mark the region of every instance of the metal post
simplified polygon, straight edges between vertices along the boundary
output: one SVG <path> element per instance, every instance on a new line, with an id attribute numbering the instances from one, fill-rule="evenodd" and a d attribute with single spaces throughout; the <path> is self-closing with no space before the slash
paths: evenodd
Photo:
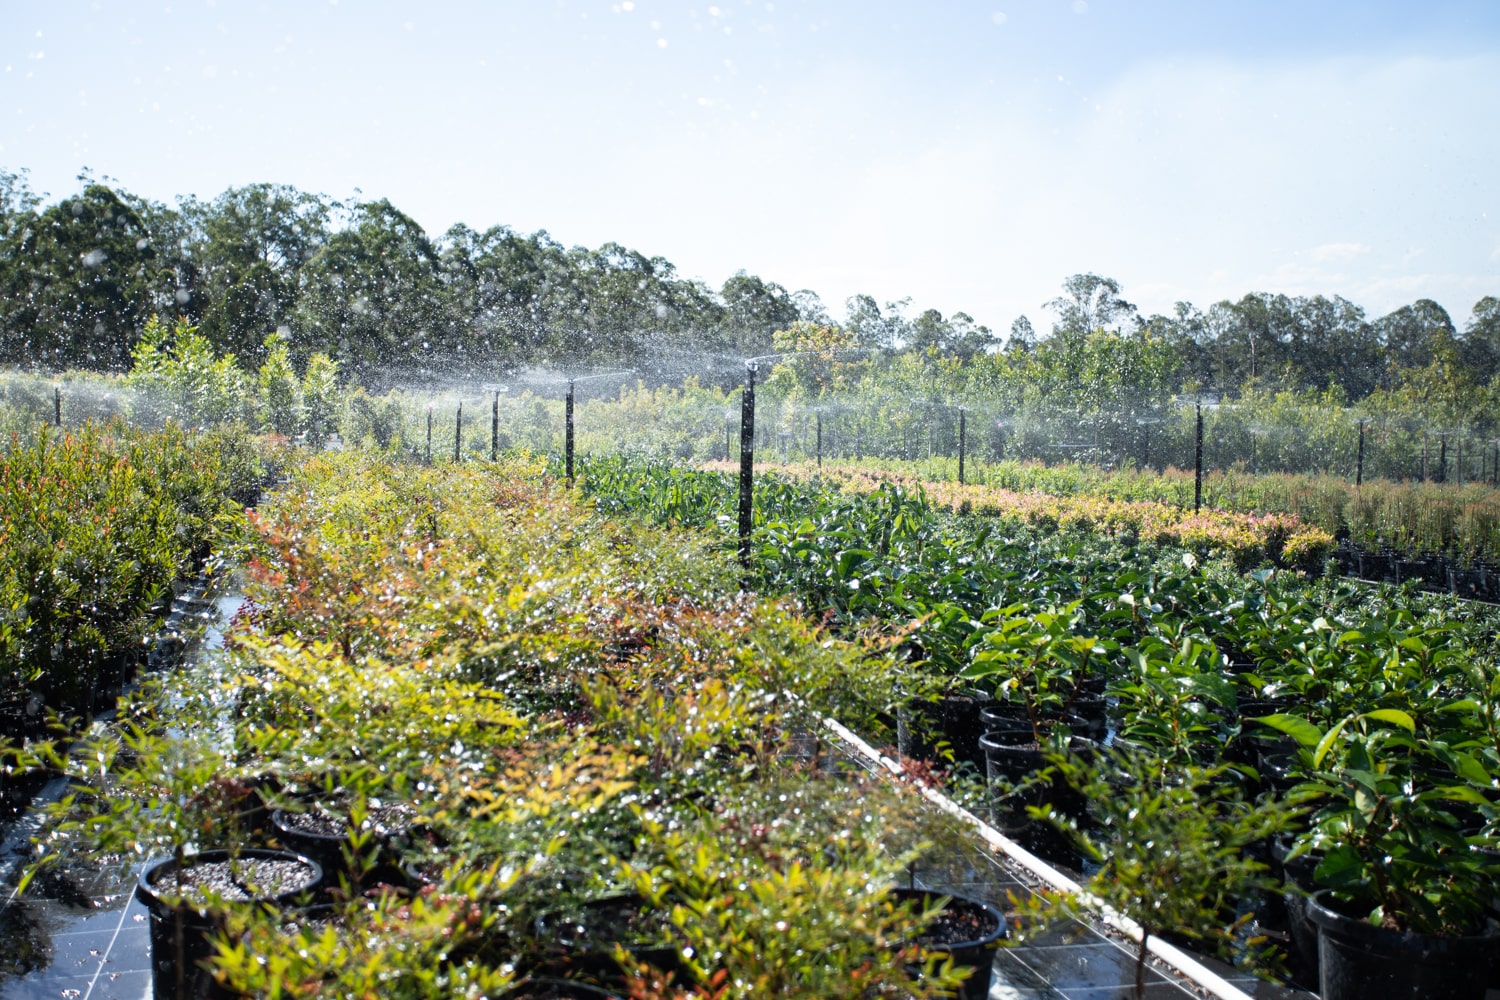
<path id="1" fill-rule="evenodd" d="M 1445 483 L 1447 471 L 1446 466 L 1446 453 L 1447 449 L 1446 434 L 1440 438 L 1440 449 L 1437 480 L 1440 483 Z"/>
<path id="2" fill-rule="evenodd" d="M 574 404 L 575 398 L 574 379 L 569 379 L 565 405 L 565 460 L 567 484 L 570 488 L 574 482 Z"/>
<path id="3" fill-rule="evenodd" d="M 738 524 L 738 555 L 743 568 L 749 569 L 751 556 L 750 539 L 753 523 L 753 484 L 755 384 L 756 364 L 747 362 L 745 387 L 742 396 Z"/>
<path id="4" fill-rule="evenodd" d="M 1421 473 L 1421 478 L 1424 482 L 1428 480 L 1429 466 L 1428 455 L 1429 457 L 1429 437 L 1428 433 L 1424 428 Z"/>
<path id="5" fill-rule="evenodd" d="M 816 461 L 818 469 L 822 469 L 823 430 L 822 421 L 822 414 L 819 410 L 816 414 Z"/>
<path id="6" fill-rule="evenodd" d="M 432 406 L 429 404 L 427 411 L 426 461 L 430 464 L 432 459 L 432 438 L 433 416 Z"/>
<path id="7" fill-rule="evenodd" d="M 1356 486 L 1362 486 L 1365 445 L 1365 426 L 1363 420 L 1358 423 L 1358 441 L 1356 475 Z"/>
<path id="8" fill-rule="evenodd" d="M 1201 507 L 1203 452 L 1203 422 L 1200 402 L 1195 404 L 1196 418 L 1195 473 L 1194 513 L 1198 513 Z"/>
<path id="9" fill-rule="evenodd" d="M 60 386 L 54 385 L 54 398 L 55 426 L 61 429 L 62 425 Z"/>
<path id="10" fill-rule="evenodd" d="M 454 455 L 453 459 L 455 464 L 461 463 L 462 408 L 462 402 L 460 401 L 457 406 L 456 419 Z"/>
<path id="11" fill-rule="evenodd" d="M 498 457 L 499 415 L 499 401 L 500 395 L 497 391 L 495 395 L 492 406 L 492 439 L 491 458 L 492 462 L 497 461 Z"/>
<path id="12" fill-rule="evenodd" d="M 966 433 L 966 411 L 961 408 L 959 412 L 958 471 L 958 480 L 961 485 L 965 483 Z"/>

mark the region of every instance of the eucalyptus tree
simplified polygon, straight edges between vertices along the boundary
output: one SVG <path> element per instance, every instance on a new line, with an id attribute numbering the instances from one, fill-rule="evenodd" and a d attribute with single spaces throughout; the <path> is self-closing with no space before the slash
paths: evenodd
<path id="1" fill-rule="evenodd" d="M 927 309 L 911 323 L 907 347 L 916 350 L 933 350 L 944 356 L 967 359 L 988 351 L 998 344 L 998 339 L 988 327 L 975 323 L 973 317 L 962 311 L 946 319 L 937 309 Z"/>
<path id="2" fill-rule="evenodd" d="M 871 295 L 860 293 L 846 299 L 846 319 L 843 325 L 854 334 L 858 346 L 867 349 L 888 351 L 900 349 L 909 340 L 910 326 L 904 315 L 904 311 L 910 304 L 910 298 L 887 302 L 883 310 Z"/>
<path id="3" fill-rule="evenodd" d="M 1470 320 L 1466 325 L 1460 343 L 1461 355 L 1475 378 L 1483 383 L 1491 383 L 1500 373 L 1500 297 L 1486 295 L 1474 305 Z"/>
<path id="4" fill-rule="evenodd" d="M 4 302 L 0 333 L 0 362 L 52 370 L 80 367 L 122 371 L 130 366 L 130 346 L 145 320 L 172 290 L 176 278 L 159 274 L 158 254 L 140 214 L 111 188 L 90 180 L 80 195 L 66 199 L 38 213 L 9 224 L 0 258 L 0 299 Z M 18 205 L 29 199 L 11 194 Z"/>
<path id="5" fill-rule="evenodd" d="M 1388 360 L 1388 369 L 1382 382 L 1387 385 L 1392 384 L 1394 370 L 1400 368 L 1420 368 L 1429 365 L 1437 352 L 1456 341 L 1456 331 L 1451 318 L 1445 309 L 1431 299 L 1421 299 L 1414 303 L 1401 307 L 1375 321 L 1373 325 Z"/>
<path id="6" fill-rule="evenodd" d="M 1086 335 L 1096 330 L 1116 326 L 1135 315 L 1137 308 L 1122 297 L 1120 284 L 1116 280 L 1091 273 L 1073 274 L 1063 282 L 1064 294 L 1045 304 L 1057 314 L 1054 335 Z"/>
<path id="7" fill-rule="evenodd" d="M 220 350 L 251 358 L 260 352 L 267 334 L 292 322 L 302 270 L 328 241 L 333 206 L 324 196 L 306 193 L 288 185 L 261 183 L 227 190 L 209 203 L 185 199 L 182 211 L 196 226 L 199 243 L 195 259 L 199 295 L 203 301 L 198 323 L 203 334 Z"/>
<path id="8" fill-rule="evenodd" d="M 417 223 L 384 199 L 353 206 L 348 225 L 330 236 L 301 269 L 292 354 L 302 358 L 321 352 L 346 360 L 360 378 L 376 382 L 389 377 L 419 377 L 441 371 L 460 359 L 453 355 L 457 345 L 445 335 L 438 251 Z"/>
<path id="9" fill-rule="evenodd" d="M 725 346 L 743 356 L 758 356 L 772 350 L 774 332 L 787 329 L 803 317 L 795 298 L 780 284 L 768 282 L 741 269 L 723 283 L 720 294 L 724 307 Z"/>

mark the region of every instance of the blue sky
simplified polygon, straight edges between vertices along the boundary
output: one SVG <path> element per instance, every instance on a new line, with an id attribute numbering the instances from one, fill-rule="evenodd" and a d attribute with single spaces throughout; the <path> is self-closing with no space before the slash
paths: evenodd
<path id="1" fill-rule="evenodd" d="M 75 192 L 83 166 L 158 201 L 268 180 L 338 197 L 387 197 L 436 236 L 453 223 L 546 230 L 566 245 L 619 241 L 717 286 L 738 268 L 820 296 L 836 317 L 854 292 L 970 315 L 1002 333 L 1023 312 L 1042 330 L 1064 277 L 1088 270 L 1114 277 L 1143 312 L 1167 312 L 1178 299 L 1204 306 L 1253 291 L 1346 296 L 1376 316 L 1421 297 L 1437 299 L 1462 326 L 1475 300 L 1500 288 L 1500 3 L 1079 0 L 884 3 L 879 0 L 532 0 L 528 2 L 97 2 L 0 0 L 0 167 L 30 170 L 32 186 L 55 199 Z"/>

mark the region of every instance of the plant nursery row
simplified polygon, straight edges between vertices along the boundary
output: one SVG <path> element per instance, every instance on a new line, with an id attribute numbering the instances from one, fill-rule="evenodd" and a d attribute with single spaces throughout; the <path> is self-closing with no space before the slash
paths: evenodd
<path id="1" fill-rule="evenodd" d="M 1500 684 L 1495 610 L 1406 588 L 1368 586 L 1310 571 L 1285 551 L 1304 528 L 1294 518 L 1244 519 L 1248 543 L 1114 527 L 1110 513 L 972 516 L 906 482 L 761 476 L 746 563 L 735 560 L 734 481 L 725 473 L 620 459 L 582 462 L 576 491 L 530 457 L 430 465 L 354 448 L 289 458 L 285 479 L 251 511 L 219 507 L 248 602 L 226 635 L 226 652 L 145 682 L 67 753 L 62 740 L 9 744 L 11 761 L 67 771 L 75 789 L 53 808 L 38 847 L 41 867 L 88 855 L 139 867 L 152 911 L 157 995 L 792 997 L 983 995 L 989 947 L 1076 904 L 1041 896 L 1014 902 L 1009 918 L 894 891 L 961 830 L 924 807 L 915 787 L 833 768 L 813 737 L 826 716 L 907 757 L 1023 846 L 1090 874 L 1087 888 L 1146 929 L 1336 999 L 1416 976 L 1411 996 L 1482 996 L 1497 954 L 1491 886 L 1500 869 Z M 1434 964 L 1395 947 L 1430 935 L 1465 957 Z M 1374 958 L 1329 963 L 1369 937 Z"/>
<path id="2" fill-rule="evenodd" d="M 267 467 L 245 436 L 228 430 L 190 434 L 175 426 L 144 433 L 116 420 L 65 431 L 40 425 L 11 434 L 0 451 L 0 737 L 35 735 L 49 714 L 84 715 L 108 702 L 148 653 L 140 640 L 155 631 L 177 584 L 212 552 L 232 542 L 243 507 L 255 497 Z"/>
<path id="3" fill-rule="evenodd" d="M 336 367 L 324 357 L 298 381 L 283 346 L 273 338 L 266 365 L 251 379 L 220 357 L 192 327 L 157 324 L 124 379 L 74 372 L 53 381 L 21 378 L 0 380 L 0 395 L 10 406 L 0 425 L 60 421 L 69 426 L 118 414 L 144 424 L 168 417 L 194 427 L 238 418 L 283 435 L 337 432 L 342 440 L 423 457 L 482 459 L 514 447 L 546 453 L 563 449 L 566 376 L 543 377 L 521 385 L 372 395 L 360 388 L 339 390 Z M 1356 420 L 1342 409 L 1285 401 L 1277 421 L 1310 452 L 1304 460 L 1260 465 L 1205 452 L 1201 507 L 1245 514 L 1290 514 L 1375 558 L 1448 561 L 1460 568 L 1500 566 L 1500 491 L 1493 486 L 1500 450 L 1484 476 L 1461 475 L 1455 456 L 1422 458 L 1421 437 L 1383 424 L 1368 427 L 1369 462 L 1355 463 Z M 739 392 L 686 379 L 680 387 L 635 385 L 625 372 L 609 378 L 587 377 L 580 383 L 575 432 L 580 453 L 643 454 L 680 461 L 734 460 L 739 436 Z M 1163 466 L 1137 462 L 1076 460 L 1089 452 L 1043 451 L 1047 459 L 1013 457 L 985 442 L 997 432 L 976 414 L 971 417 L 966 481 L 1006 490 L 1153 502 L 1191 509 L 1199 492 L 1190 440 Z M 764 395 L 756 455 L 799 463 L 835 464 L 947 482 L 960 478 L 957 438 L 917 460 L 898 447 L 850 451 L 846 406 Z M 957 407 L 907 400 L 901 411 L 944 415 L 945 435 L 956 432 Z M 859 423 L 874 429 L 903 421 L 871 410 Z M 1412 453 L 1389 469 L 1374 457 L 1397 446 Z M 1333 475 L 1324 468 L 1330 449 L 1346 451 Z"/>
<path id="4" fill-rule="evenodd" d="M 748 577 L 762 592 L 794 595 L 840 634 L 883 635 L 905 653 L 908 702 L 897 710 L 898 737 L 909 752 L 947 757 L 956 792 L 972 786 L 977 806 L 1020 841 L 1061 860 L 1100 866 L 1089 887 L 1148 928 L 1272 972 L 1344 997 L 1346 988 L 1398 995 L 1482 996 L 1496 952 L 1492 885 L 1500 870 L 1500 674 L 1496 609 L 1404 588 L 1373 586 L 1266 564 L 1245 572 L 1235 552 L 1157 544 L 1125 532 L 1082 534 L 1042 520 L 964 518 L 906 486 L 885 482 L 872 491 L 829 488 L 811 480 L 761 477 Z M 586 468 L 583 481 L 603 508 L 628 507 L 664 521 L 727 509 L 735 485 L 726 475 L 610 461 Z M 1328 969 L 1329 954 L 1360 956 Z M 1456 968 L 1464 979 L 1431 984 Z"/>
<path id="5" fill-rule="evenodd" d="M 49 810 L 36 871 L 86 856 L 141 869 L 139 892 L 150 906 L 156 996 L 405 997 L 830 997 L 982 995 L 1005 923 L 996 909 L 902 889 L 936 849 L 962 835 L 910 786 L 836 768 L 810 735 L 826 714 L 877 732 L 904 665 L 895 648 L 837 636 L 801 615 L 796 602 L 743 592 L 733 557 L 715 538 L 601 513 L 528 460 L 431 468 L 355 451 L 304 457 L 248 516 L 241 582 L 248 602 L 227 631 L 225 651 L 145 682 L 72 746 L 35 740 L 11 755 L 67 771 L 73 790 Z"/>

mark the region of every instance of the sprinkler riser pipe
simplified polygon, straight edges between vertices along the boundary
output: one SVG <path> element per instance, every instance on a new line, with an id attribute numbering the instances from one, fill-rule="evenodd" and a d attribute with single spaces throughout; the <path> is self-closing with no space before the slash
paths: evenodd
<path id="1" fill-rule="evenodd" d="M 565 404 L 565 463 L 567 484 L 570 488 L 574 482 L 574 441 L 575 435 L 574 412 L 575 395 L 574 380 L 569 380 Z"/>
<path id="2" fill-rule="evenodd" d="M 958 479 L 960 486 L 965 483 L 966 434 L 966 412 L 960 408 L 959 415 L 958 458 L 959 462 L 958 471 Z"/>
<path id="3" fill-rule="evenodd" d="M 1203 447 L 1203 421 L 1201 407 L 1201 403 L 1195 404 L 1196 422 L 1195 445 L 1195 476 L 1194 509 L 1195 515 L 1201 510 L 1202 495 Z"/>
<path id="4" fill-rule="evenodd" d="M 753 474 L 755 419 L 755 366 L 751 363 L 747 367 L 746 382 L 742 397 L 738 522 L 738 554 L 742 565 L 748 570 L 750 561 L 750 538 L 753 525 Z"/>
<path id="5" fill-rule="evenodd" d="M 1362 486 L 1365 444 L 1365 439 L 1364 424 L 1362 420 L 1358 425 L 1358 439 L 1356 473 L 1356 486 Z"/>

